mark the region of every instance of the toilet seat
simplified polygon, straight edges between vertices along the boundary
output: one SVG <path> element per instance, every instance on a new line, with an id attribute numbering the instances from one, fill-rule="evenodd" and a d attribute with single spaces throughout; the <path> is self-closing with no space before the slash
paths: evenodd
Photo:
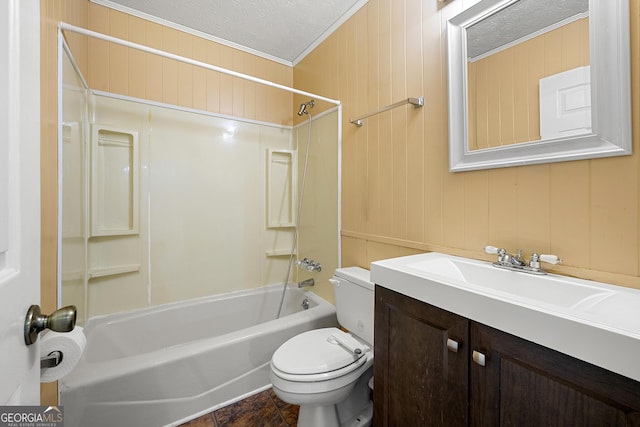
<path id="1" fill-rule="evenodd" d="M 272 369 L 277 376 L 286 380 L 300 382 L 325 381 L 349 374 L 365 364 L 370 355 L 369 347 L 352 336 L 334 327 L 313 330 L 305 332 L 290 339 L 277 349 L 272 358 Z M 358 348 L 361 352 L 357 355 L 352 349 Z"/>

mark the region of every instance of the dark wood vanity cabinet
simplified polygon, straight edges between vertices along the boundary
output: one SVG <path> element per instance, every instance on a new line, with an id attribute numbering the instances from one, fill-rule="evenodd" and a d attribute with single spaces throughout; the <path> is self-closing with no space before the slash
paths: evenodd
<path id="1" fill-rule="evenodd" d="M 640 383 L 585 362 L 381 287 L 376 285 L 374 389 L 374 423 L 375 427 L 394 426 L 640 426 Z M 452 341 L 458 343 L 457 353 L 452 347 Z"/>
<path id="2" fill-rule="evenodd" d="M 516 426 L 640 426 L 640 383 L 628 378 L 531 342 L 475 322 L 470 322 L 470 352 L 477 351 L 485 355 L 485 367 L 472 362 L 470 369 L 470 417 L 472 425 L 481 426 L 511 425 Z"/>
<path id="3" fill-rule="evenodd" d="M 469 339 L 468 320 L 464 318 L 386 289 L 376 286 L 375 296 L 374 347 L 374 423 L 375 427 L 392 426 L 404 427 L 423 426 L 445 426 L 449 427 L 464 426 L 468 424 L 468 393 L 469 357 L 465 347 Z M 447 349 L 447 339 L 453 340 L 448 344 L 461 343 L 457 351 Z"/>

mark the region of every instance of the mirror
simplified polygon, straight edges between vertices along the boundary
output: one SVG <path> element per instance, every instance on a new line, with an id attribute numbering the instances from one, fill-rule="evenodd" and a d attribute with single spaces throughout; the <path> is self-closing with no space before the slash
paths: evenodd
<path id="1" fill-rule="evenodd" d="M 631 122 L 629 32 L 629 0 L 613 0 L 605 2 L 590 0 L 483 0 L 448 21 L 449 138 L 450 168 L 452 172 L 631 154 Z"/>

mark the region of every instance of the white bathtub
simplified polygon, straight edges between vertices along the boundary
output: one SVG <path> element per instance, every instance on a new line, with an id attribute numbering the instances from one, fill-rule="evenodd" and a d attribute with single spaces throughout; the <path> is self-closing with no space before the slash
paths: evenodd
<path id="1" fill-rule="evenodd" d="M 292 287 L 288 288 L 281 318 L 274 320 L 281 297 L 282 285 L 272 285 L 261 288 L 92 318 L 86 324 L 87 347 L 77 367 L 59 383 L 60 404 L 64 406 L 66 427 L 134 426 L 138 427 L 174 425 L 187 417 L 214 409 L 269 386 L 269 362 L 274 351 L 287 339 L 306 330 L 336 325 L 335 307 L 315 294 Z M 304 297 L 310 300 L 310 308 L 304 311 L 301 306 Z"/>

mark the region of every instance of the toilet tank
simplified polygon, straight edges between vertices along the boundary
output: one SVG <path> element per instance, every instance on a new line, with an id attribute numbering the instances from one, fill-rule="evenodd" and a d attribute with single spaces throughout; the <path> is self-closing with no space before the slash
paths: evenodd
<path id="1" fill-rule="evenodd" d="M 339 324 L 350 332 L 373 346 L 374 308 L 374 285 L 370 280 L 370 271 L 359 267 L 337 268 L 331 281 L 334 287 L 337 317 Z"/>

